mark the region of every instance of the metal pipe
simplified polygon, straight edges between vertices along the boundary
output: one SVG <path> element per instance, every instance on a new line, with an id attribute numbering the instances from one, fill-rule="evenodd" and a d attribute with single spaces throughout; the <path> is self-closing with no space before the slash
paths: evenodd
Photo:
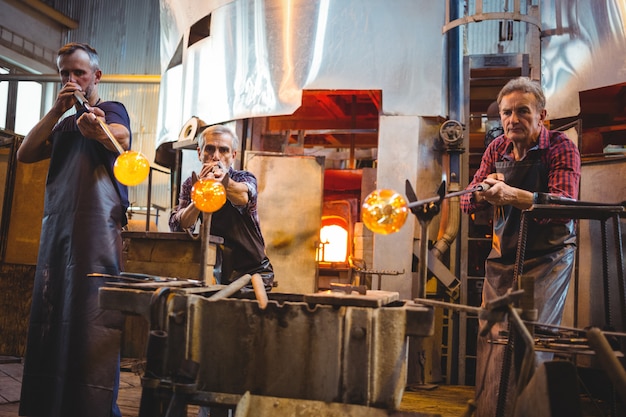
<path id="1" fill-rule="evenodd" d="M 202 214 L 201 229 L 200 231 L 201 241 L 202 263 L 201 268 L 201 278 L 205 286 L 213 285 L 214 281 L 214 271 L 215 255 L 214 253 L 217 249 L 210 243 L 210 232 L 212 217 L 212 213 L 206 212 Z"/>
<path id="2" fill-rule="evenodd" d="M 462 122 L 464 118 L 464 102 L 465 98 L 464 89 L 462 37 L 462 31 L 458 27 L 449 30 L 446 34 L 448 67 L 448 84 L 449 88 L 448 95 L 449 104 L 448 106 L 450 119 Z M 462 6 L 460 0 L 450 0 L 450 19 L 455 20 L 462 16 Z"/>
<path id="3" fill-rule="evenodd" d="M 150 220 L 151 215 L 152 183 L 152 179 L 153 181 L 152 173 L 152 169 L 150 169 L 148 177 L 147 196 L 146 212 L 146 216 L 145 231 L 150 231 Z"/>
<path id="4" fill-rule="evenodd" d="M 523 342 L 524 346 L 523 356 L 517 379 L 517 383 L 516 388 L 517 392 L 516 401 L 519 397 L 520 393 L 524 390 L 534 373 L 536 360 L 535 358 L 534 343 L 533 335 L 529 331 L 522 320 L 517 311 L 513 306 L 509 306 L 508 312 L 509 316 L 509 320 L 515 327 L 515 329 L 520 337 L 519 342 Z"/>
<path id="5" fill-rule="evenodd" d="M 464 305 L 460 304 L 444 302 L 436 300 L 424 298 L 417 298 L 412 301 L 418 304 L 422 304 L 435 307 L 439 307 L 447 309 L 452 309 L 456 311 L 462 311 L 467 312 L 473 314 L 480 315 L 484 310 L 484 308 Z"/>
<path id="6" fill-rule="evenodd" d="M 462 32 L 459 28 L 453 28 L 446 33 L 448 69 L 448 110 L 449 118 L 460 122 L 465 119 L 465 87 L 463 71 Z M 443 233 L 433 246 L 436 258 L 441 258 L 449 249 L 458 234 L 461 219 L 458 199 L 450 199 L 448 205 L 447 216 L 441 219 Z M 448 151 L 448 176 L 451 187 L 459 187 L 460 175 L 460 158 L 463 151 L 453 145 Z M 461 17 L 462 6 L 456 1 L 450 0 L 448 12 L 452 20 Z M 455 197 L 450 194 L 450 198 Z"/>
<path id="7" fill-rule="evenodd" d="M 161 75 L 145 75 L 123 74 L 111 74 L 109 75 L 102 75 L 100 82 L 103 83 L 122 83 L 145 84 L 159 84 L 161 80 Z M 0 82 L 5 81 L 22 81 L 45 82 L 60 82 L 60 78 L 58 74 L 0 74 Z"/>
<path id="8" fill-rule="evenodd" d="M 592 328 L 587 331 L 587 337 L 590 347 L 595 351 L 601 365 L 611 381 L 623 402 L 626 402 L 626 372 L 623 366 L 616 357 L 614 352 L 603 333 L 597 328 Z"/>
<path id="9" fill-rule="evenodd" d="M 472 193 L 478 191 L 487 191 L 490 187 L 488 184 L 482 183 L 471 188 L 446 194 L 442 197 L 438 196 L 424 199 L 408 203 L 406 207 L 411 208 L 418 207 L 427 204 L 437 202 L 444 199 L 461 196 L 465 194 Z"/>
<path id="10" fill-rule="evenodd" d="M 448 202 L 447 214 L 445 227 L 441 236 L 434 244 L 431 250 L 439 260 L 447 252 L 451 245 L 457 237 L 461 218 L 460 199 L 457 197 L 453 197 Z"/>
<path id="11" fill-rule="evenodd" d="M 412 298 L 425 298 L 426 292 L 427 278 L 428 264 L 427 266 L 428 252 L 428 225 L 429 221 L 420 220 L 421 238 L 419 256 L 418 273 L 413 277 L 412 288 Z"/>

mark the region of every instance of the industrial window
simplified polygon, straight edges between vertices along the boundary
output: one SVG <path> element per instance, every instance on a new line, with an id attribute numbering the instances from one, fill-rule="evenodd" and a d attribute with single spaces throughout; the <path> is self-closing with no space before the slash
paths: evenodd
<path id="1" fill-rule="evenodd" d="M 210 36 L 211 14 L 209 14 L 198 21 L 191 26 L 189 35 L 188 46 L 190 46 L 199 41 Z"/>
<path id="2" fill-rule="evenodd" d="M 16 108 L 15 119 L 15 133 L 26 135 L 35 125 L 41 118 L 42 87 L 41 83 L 29 81 L 30 82 L 19 82 L 18 84 Z"/>
<path id="3" fill-rule="evenodd" d="M 39 82 L 27 81 L 2 81 L 0 84 L 0 128 L 8 130 L 21 135 L 27 134 L 32 128 L 42 117 L 42 113 L 43 85 Z M 7 65 L 2 65 L 0 68 L 0 74 L 15 74 L 17 69 Z"/>
<path id="4" fill-rule="evenodd" d="M 499 24 L 499 41 L 512 41 L 513 39 L 513 21 L 509 20 L 505 20 L 507 21 L 500 21 Z"/>

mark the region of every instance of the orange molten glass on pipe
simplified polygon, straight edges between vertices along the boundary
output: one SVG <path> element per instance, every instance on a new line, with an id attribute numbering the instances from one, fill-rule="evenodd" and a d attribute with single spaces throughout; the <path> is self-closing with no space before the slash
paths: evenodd
<path id="1" fill-rule="evenodd" d="M 226 193 L 225 188 L 220 181 L 213 179 L 208 179 L 199 179 L 193 186 L 191 192 L 191 199 L 199 210 L 203 212 L 213 213 L 221 208 L 226 203 Z"/>
<path id="2" fill-rule="evenodd" d="M 442 197 L 433 197 L 422 200 L 407 203 L 404 197 L 395 191 L 388 189 L 380 189 L 372 192 L 365 198 L 362 207 L 362 220 L 366 227 L 374 233 L 387 234 L 398 232 L 404 224 L 411 208 L 440 201 Z M 443 198 L 450 198 L 477 191 L 486 191 L 491 187 L 487 184 L 481 183 L 469 189 L 446 194 Z"/>
<path id="3" fill-rule="evenodd" d="M 404 224 L 408 215 L 409 210 L 406 201 L 402 195 L 390 189 L 382 189 L 374 191 L 367 196 L 362 206 L 362 218 L 363 222 L 372 232 L 382 234 L 389 234 L 397 232 Z"/>
<path id="4" fill-rule="evenodd" d="M 113 168 L 116 179 L 121 183 L 128 186 L 132 186 L 137 185 L 145 180 L 149 174 L 150 170 L 150 164 L 146 157 L 139 152 L 133 151 L 125 151 L 114 136 L 106 124 L 98 116 L 96 119 L 103 130 L 120 155 L 117 157 Z M 87 100 L 79 91 L 75 91 L 74 95 L 77 100 L 85 109 L 90 110 Z"/>

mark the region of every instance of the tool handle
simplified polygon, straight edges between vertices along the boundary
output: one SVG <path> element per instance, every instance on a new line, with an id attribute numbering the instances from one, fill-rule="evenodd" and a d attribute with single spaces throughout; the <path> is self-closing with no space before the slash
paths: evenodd
<path id="1" fill-rule="evenodd" d="M 250 283 L 251 279 L 251 274 L 245 274 L 229 284 L 229 285 L 212 295 L 207 299 L 212 300 L 217 300 L 227 298 L 236 293 L 248 284 Z"/>
<path id="2" fill-rule="evenodd" d="M 268 303 L 268 298 L 267 293 L 265 289 L 264 283 L 260 274 L 256 273 L 252 275 L 251 280 L 253 287 L 254 292 L 260 308 L 261 310 L 265 309 Z"/>
<path id="3" fill-rule="evenodd" d="M 74 96 L 80 105 L 82 107 L 86 109 L 86 110 L 90 110 L 90 106 L 89 106 L 88 102 L 84 96 L 80 91 L 74 91 Z"/>
<path id="4" fill-rule="evenodd" d="M 474 187 L 473 191 L 486 191 L 490 189 L 491 187 L 490 185 L 483 182 L 479 184 Z"/>

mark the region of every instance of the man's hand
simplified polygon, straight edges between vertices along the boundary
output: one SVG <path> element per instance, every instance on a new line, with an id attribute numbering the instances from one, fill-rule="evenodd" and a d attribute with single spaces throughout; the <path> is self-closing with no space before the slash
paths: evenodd
<path id="1" fill-rule="evenodd" d="M 102 109 L 92 106 L 84 105 L 89 111 L 82 114 L 77 120 L 78 127 L 82 135 L 87 138 L 99 141 L 105 148 L 113 152 L 117 152 L 122 153 L 130 148 L 130 133 L 124 125 L 116 123 L 107 124 L 105 117 L 105 113 Z"/>
<path id="2" fill-rule="evenodd" d="M 504 182 L 504 177 L 500 174 L 490 174 L 483 182 L 490 186 L 489 190 L 477 192 L 474 195 L 477 202 L 486 201 L 495 206 L 511 205 L 520 209 L 526 209 L 532 206 L 533 202 L 533 193 L 525 190 L 510 186 Z"/>
<path id="3" fill-rule="evenodd" d="M 219 161 L 210 161 L 203 164 L 202 168 L 198 177 L 198 178 L 203 179 L 214 179 L 221 182 L 226 188 L 228 185 L 229 176 L 228 173 L 228 169 Z"/>
<path id="4" fill-rule="evenodd" d="M 77 120 L 77 124 L 80 131 L 85 137 L 103 142 L 105 139 L 109 140 L 101 126 L 98 120 L 99 116 L 104 123 L 105 112 L 96 107 L 89 107 L 89 111 L 82 114 Z"/>
<path id="5" fill-rule="evenodd" d="M 77 101 L 74 94 L 77 91 L 81 92 L 81 89 L 79 85 L 71 82 L 68 82 L 63 86 L 58 95 L 53 105 L 52 111 L 55 111 L 61 115 L 71 108 L 76 105 Z"/>
<path id="6" fill-rule="evenodd" d="M 481 202 L 486 201 L 492 204 L 495 204 L 486 197 L 496 195 L 493 191 L 489 194 L 485 194 L 492 189 L 494 185 L 500 182 L 504 182 L 504 175 L 500 173 L 493 173 L 488 175 L 482 183 L 486 184 L 490 187 L 484 191 L 477 191 L 473 193 L 474 200 L 477 202 Z"/>
<path id="7" fill-rule="evenodd" d="M 223 177 L 218 161 L 210 161 L 203 164 L 200 172 L 197 179 L 217 179 L 218 175 Z"/>
<path id="8" fill-rule="evenodd" d="M 514 188 L 507 185 L 504 181 L 491 178 L 486 178 L 484 182 L 490 186 L 488 190 L 480 192 L 482 199 L 493 205 L 502 205 L 511 204 L 511 203 L 515 197 Z"/>

